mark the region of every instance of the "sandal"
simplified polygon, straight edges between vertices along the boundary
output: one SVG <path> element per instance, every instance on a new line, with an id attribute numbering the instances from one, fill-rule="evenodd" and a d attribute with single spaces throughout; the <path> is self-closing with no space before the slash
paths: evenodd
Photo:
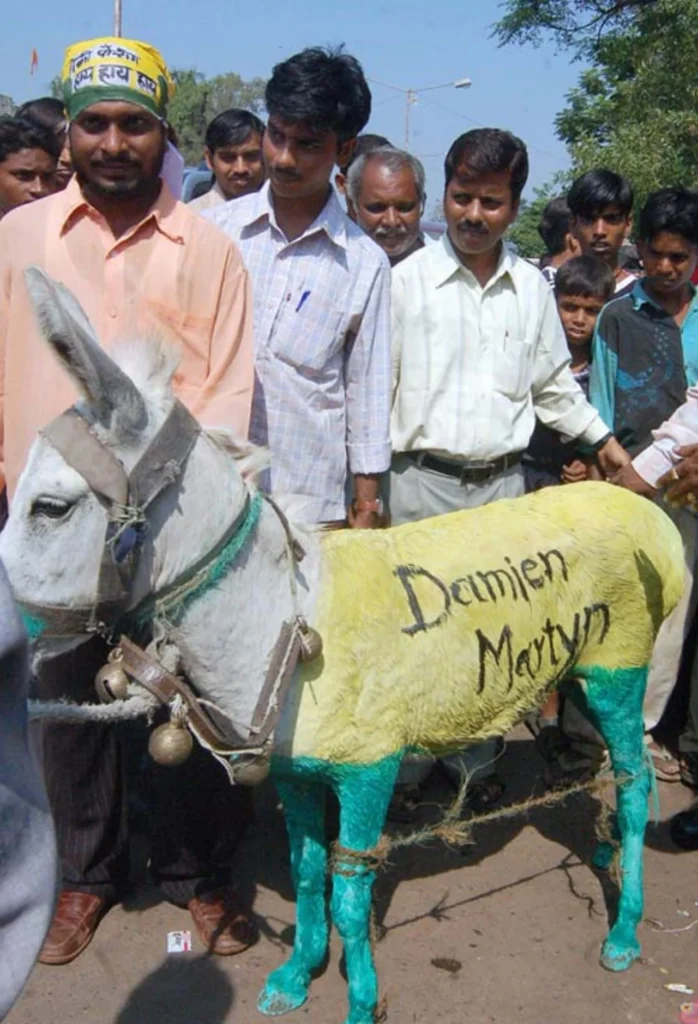
<path id="1" fill-rule="evenodd" d="M 698 789 L 698 752 L 689 752 L 680 755 L 678 765 L 679 769 L 680 781 L 686 786 L 694 789 Z"/>
<path id="2" fill-rule="evenodd" d="M 660 744 L 648 733 L 645 737 L 645 744 L 651 758 L 657 779 L 671 784 L 683 780 L 683 769 L 679 762 L 668 749 Z M 685 783 L 690 785 L 693 783 Z"/>

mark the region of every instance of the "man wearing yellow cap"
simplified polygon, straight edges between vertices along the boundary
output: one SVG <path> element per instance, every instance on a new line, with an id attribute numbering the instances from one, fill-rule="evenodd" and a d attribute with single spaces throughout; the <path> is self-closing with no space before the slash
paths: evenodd
<path id="1" fill-rule="evenodd" d="M 63 84 L 75 176 L 63 192 L 11 212 L 0 223 L 0 484 L 5 484 L 10 499 L 36 432 L 76 400 L 71 385 L 40 339 L 23 278 L 24 268 L 37 264 L 72 290 L 87 313 L 107 351 L 120 340 L 156 335 L 172 341 L 182 353 L 175 386 L 180 399 L 207 425 L 229 426 L 247 435 L 253 383 L 252 308 L 248 276 L 236 248 L 221 232 L 175 200 L 160 178 L 166 146 L 166 108 L 174 86 L 159 51 L 138 41 L 105 37 L 71 46 L 65 58 Z M 58 965 L 74 959 L 88 944 L 102 915 L 116 899 L 124 873 L 128 841 L 122 739 L 113 727 L 49 725 L 44 732 L 45 771 L 63 865 L 63 891 L 40 960 Z M 180 769 L 153 768 L 149 792 L 153 822 L 151 869 L 166 899 L 188 907 L 209 950 L 223 954 L 239 952 L 252 942 L 251 926 L 230 885 L 230 861 L 250 809 L 244 791 L 231 786 L 214 761 L 201 749 Z M 93 676 L 106 657 L 100 640 L 95 640 L 47 664 L 39 682 L 39 696 L 93 700 Z"/>

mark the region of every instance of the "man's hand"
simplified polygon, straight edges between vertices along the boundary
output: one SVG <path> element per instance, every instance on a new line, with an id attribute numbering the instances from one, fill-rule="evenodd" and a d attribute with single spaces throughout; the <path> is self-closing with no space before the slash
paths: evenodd
<path id="1" fill-rule="evenodd" d="M 347 517 L 349 528 L 356 529 L 376 529 L 379 525 L 379 517 L 377 512 L 363 511 L 356 511 L 353 504 L 349 506 Z"/>
<path id="2" fill-rule="evenodd" d="M 616 485 L 621 486 L 647 498 L 653 498 L 657 495 L 658 491 L 654 488 L 641 477 L 633 467 L 631 463 L 629 463 L 617 472 L 611 475 L 610 482 Z"/>
<path id="3" fill-rule="evenodd" d="M 679 447 L 676 452 L 682 459 L 658 481 L 659 485 L 667 488 L 665 497 L 670 502 L 681 505 L 695 506 L 698 495 L 698 444 Z"/>
<path id="4" fill-rule="evenodd" d="M 624 466 L 630 463 L 631 457 L 613 436 L 596 453 L 599 464 L 601 469 L 607 477 L 611 476 L 614 472 L 620 470 Z"/>
<path id="5" fill-rule="evenodd" d="M 587 479 L 588 473 L 586 464 L 581 459 L 576 459 L 571 463 L 562 467 L 562 481 L 567 484 L 580 482 Z"/>

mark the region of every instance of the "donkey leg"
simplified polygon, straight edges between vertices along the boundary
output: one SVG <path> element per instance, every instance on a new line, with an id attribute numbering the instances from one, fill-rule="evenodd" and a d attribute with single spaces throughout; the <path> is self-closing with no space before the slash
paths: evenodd
<path id="1" fill-rule="evenodd" d="M 350 856 L 342 857 L 342 848 L 355 854 L 371 851 L 379 841 L 401 759 L 397 755 L 361 769 L 349 768 L 337 784 L 340 807 L 340 846 L 335 859 L 331 905 L 333 920 L 343 941 L 348 982 L 349 1015 L 344 1024 L 373 1024 L 378 998 L 378 986 L 370 942 L 371 891 L 375 877 L 375 869 L 369 856 L 365 862 Z"/>
<path id="2" fill-rule="evenodd" d="M 648 815 L 648 798 L 650 786 L 650 774 L 644 748 L 643 736 L 644 730 L 642 708 L 647 676 L 647 668 L 621 670 L 591 669 L 587 674 L 586 700 L 607 743 L 618 785 L 617 790 L 617 822 L 621 840 L 621 893 L 617 918 L 603 946 L 601 964 L 610 970 L 619 971 L 627 969 L 640 954 L 640 946 L 635 934 L 643 913 L 643 844 Z"/>
<path id="3" fill-rule="evenodd" d="M 271 1016 L 280 1015 L 300 1007 L 306 1001 L 312 971 L 320 965 L 326 953 L 328 940 L 328 924 L 326 910 L 326 876 L 327 854 L 324 831 L 325 785 L 319 783 L 277 778 L 276 783 L 283 805 L 290 845 L 291 873 L 297 900 L 295 940 L 292 954 L 288 961 L 269 975 L 258 1000 L 258 1008 L 263 1014 Z"/>

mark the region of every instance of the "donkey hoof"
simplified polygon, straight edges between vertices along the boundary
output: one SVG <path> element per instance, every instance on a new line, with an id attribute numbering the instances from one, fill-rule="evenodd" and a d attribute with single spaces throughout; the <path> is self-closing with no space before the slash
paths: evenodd
<path id="1" fill-rule="evenodd" d="M 308 993 L 307 985 L 297 977 L 290 976 L 288 971 L 281 967 L 270 975 L 258 998 L 257 1007 L 262 1014 L 269 1016 L 279 1016 L 299 1008 L 306 1001 Z"/>
<path id="2" fill-rule="evenodd" d="M 640 955 L 640 944 L 635 940 L 628 944 L 621 945 L 609 939 L 607 939 L 603 946 L 600 961 L 602 966 L 609 971 L 620 972 L 628 969 L 632 964 Z"/>

